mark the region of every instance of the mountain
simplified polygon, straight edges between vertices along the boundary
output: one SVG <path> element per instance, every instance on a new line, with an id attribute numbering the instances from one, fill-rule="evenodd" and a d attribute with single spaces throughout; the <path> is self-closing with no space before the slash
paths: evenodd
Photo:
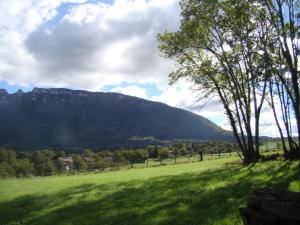
<path id="1" fill-rule="evenodd" d="M 20 90 L 13 94 L 8 94 L 6 90 L 0 89 L 0 146 L 8 148 L 13 148 L 23 150 L 31 150 L 51 147 L 57 149 L 76 149 L 89 148 L 96 149 L 130 147 L 135 147 L 152 143 L 157 144 L 167 140 L 182 139 L 211 140 L 227 140 L 232 138 L 231 133 L 223 130 L 210 121 L 202 117 L 187 111 L 169 106 L 165 104 L 145 100 L 138 98 L 115 93 L 92 92 L 57 88 L 46 89 L 42 88 L 34 88 L 31 92 L 25 93 Z"/>

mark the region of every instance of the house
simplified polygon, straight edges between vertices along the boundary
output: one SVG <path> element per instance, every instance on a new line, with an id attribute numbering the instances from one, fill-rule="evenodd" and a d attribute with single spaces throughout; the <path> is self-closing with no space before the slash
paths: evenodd
<path id="1" fill-rule="evenodd" d="M 95 162 L 94 158 L 88 157 L 83 157 L 83 159 L 85 162 L 88 168 L 93 168 L 93 167 L 95 163 Z"/>
<path id="2" fill-rule="evenodd" d="M 87 163 L 93 163 L 95 160 L 93 158 L 89 157 L 83 157 L 84 161 Z"/>
<path id="3" fill-rule="evenodd" d="M 112 155 L 109 155 L 105 156 L 104 160 L 108 162 L 112 162 L 113 160 L 113 156 Z"/>
<path id="4" fill-rule="evenodd" d="M 59 157 L 58 159 L 61 163 L 62 161 L 63 170 L 68 171 L 72 169 L 73 169 L 74 165 L 74 162 L 73 157 Z"/>

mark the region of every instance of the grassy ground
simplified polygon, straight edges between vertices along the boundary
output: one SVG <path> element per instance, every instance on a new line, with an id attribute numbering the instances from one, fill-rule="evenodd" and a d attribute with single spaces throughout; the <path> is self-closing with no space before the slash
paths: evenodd
<path id="1" fill-rule="evenodd" d="M 76 225 L 95 224 L 108 225 L 160 225 L 165 224 L 176 225 L 217 224 L 241 224 L 238 208 L 244 205 L 246 197 L 249 191 L 257 187 L 274 187 L 296 191 L 300 191 L 300 162 L 271 161 L 248 166 L 232 163 L 238 158 L 222 158 L 220 159 L 200 162 L 148 168 L 138 168 L 98 174 L 94 174 L 23 179 L 0 180 L 0 224 Z"/>
<path id="2" fill-rule="evenodd" d="M 152 167 L 161 166 L 161 164 L 166 165 L 174 165 L 175 163 L 175 162 L 174 158 L 167 158 L 169 159 L 165 159 L 161 162 L 157 159 L 149 159 L 148 162 L 148 167 L 147 165 L 147 161 L 144 162 L 146 163 L 137 163 L 132 167 L 137 168 Z M 219 158 L 219 154 L 203 154 L 203 159 L 204 161 L 209 160 L 213 160 L 221 158 L 224 158 L 235 157 L 239 155 L 235 152 L 234 152 L 230 154 L 228 153 L 222 153 Z M 177 157 L 176 161 L 176 164 L 189 163 L 199 162 L 200 158 L 200 156 L 196 154 L 197 155 L 191 156 L 193 157 L 183 156 Z M 126 169 L 131 168 L 131 165 L 129 164 L 127 165 L 123 165 L 122 164 L 121 169 L 125 168 Z"/>

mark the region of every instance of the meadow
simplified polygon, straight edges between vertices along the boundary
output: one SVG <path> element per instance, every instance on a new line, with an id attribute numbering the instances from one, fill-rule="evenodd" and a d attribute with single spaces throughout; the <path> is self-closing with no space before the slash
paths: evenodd
<path id="1" fill-rule="evenodd" d="M 245 166 L 241 164 L 237 157 L 230 157 L 198 162 L 142 168 L 125 169 L 114 172 L 82 174 L 70 176 L 58 176 L 0 180 L 0 225 L 18 225 L 23 224 L 38 225 L 94 225 L 98 224 L 105 225 L 167 225 L 231 224 L 242 224 L 239 213 L 239 207 L 245 206 L 247 193 L 252 190 L 259 187 L 272 187 L 300 192 L 300 163 L 296 161 L 267 161 Z"/>

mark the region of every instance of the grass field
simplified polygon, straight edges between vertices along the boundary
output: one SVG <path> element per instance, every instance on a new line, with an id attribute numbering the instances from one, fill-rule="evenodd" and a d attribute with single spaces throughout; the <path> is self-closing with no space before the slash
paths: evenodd
<path id="1" fill-rule="evenodd" d="M 9 179 L 0 181 L 0 224 L 57 225 L 98 225 L 114 224 L 119 225 L 158 225 L 167 224 L 171 225 L 226 224 L 241 224 L 238 208 L 245 204 L 246 197 L 249 191 L 258 187 L 274 187 L 296 191 L 300 191 L 300 166 L 299 162 L 272 161 L 245 166 L 235 162 L 237 158 L 233 157 L 199 162 L 147 168 L 137 168 L 106 173 L 65 176 L 40 177 L 25 179 Z"/>

